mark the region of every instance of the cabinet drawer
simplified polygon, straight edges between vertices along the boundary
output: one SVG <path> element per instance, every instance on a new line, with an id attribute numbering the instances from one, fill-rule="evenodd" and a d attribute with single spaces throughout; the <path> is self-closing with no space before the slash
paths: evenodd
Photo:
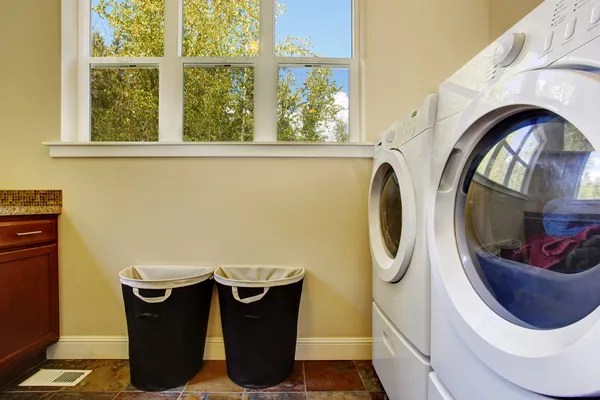
<path id="1" fill-rule="evenodd" d="M 23 221 L 0 222 L 0 249 L 12 247 L 31 245 L 41 243 L 50 242 L 56 240 L 56 224 L 55 220 L 29 220 Z"/>

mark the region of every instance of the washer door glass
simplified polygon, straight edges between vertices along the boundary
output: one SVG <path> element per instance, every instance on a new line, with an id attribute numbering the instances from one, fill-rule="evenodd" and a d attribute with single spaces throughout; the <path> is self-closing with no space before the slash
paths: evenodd
<path id="1" fill-rule="evenodd" d="M 381 232 L 386 251 L 391 258 L 395 258 L 397 254 L 399 247 L 402 231 L 402 203 L 399 182 L 393 168 L 390 165 L 384 177 L 380 199 L 380 210 Z"/>
<path id="2" fill-rule="evenodd" d="M 572 324 L 588 315 L 600 305 L 600 187 L 600 155 L 578 128 L 554 113 L 543 111 L 532 111 L 513 116 L 496 126 L 478 144 L 468 163 L 462 179 L 457 201 L 456 236 L 466 272 L 479 295 L 495 312 L 511 322 L 534 329 L 554 329 Z"/>

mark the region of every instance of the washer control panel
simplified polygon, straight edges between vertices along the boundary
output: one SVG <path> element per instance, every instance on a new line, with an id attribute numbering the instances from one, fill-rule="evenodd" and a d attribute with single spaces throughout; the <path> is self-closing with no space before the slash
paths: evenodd
<path id="1" fill-rule="evenodd" d="M 564 57 L 578 48 L 600 36 L 600 0 L 546 0 L 531 13 L 495 42 L 493 55 L 488 61 L 488 69 L 494 70 L 487 82 L 493 81 L 506 73 L 512 74 L 525 70 L 545 67 Z"/>
<path id="2" fill-rule="evenodd" d="M 600 36 L 600 0 L 547 0 L 522 22 L 534 33 L 534 41 L 532 45 L 537 47 L 531 51 L 537 52 L 540 58 L 548 57 L 547 62 L 551 63 L 596 37 Z"/>
<path id="3" fill-rule="evenodd" d="M 445 81 L 440 88 L 440 100 L 437 115 L 438 120 L 444 119 L 465 109 L 483 92 L 503 78 L 525 71 L 546 68 L 550 66 L 565 68 L 596 68 L 600 71 L 600 0 L 546 0 L 534 10 Z"/>

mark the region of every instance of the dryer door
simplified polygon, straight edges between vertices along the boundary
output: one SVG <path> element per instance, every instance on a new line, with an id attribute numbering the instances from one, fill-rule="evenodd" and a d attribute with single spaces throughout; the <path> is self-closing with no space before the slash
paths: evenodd
<path id="1" fill-rule="evenodd" d="M 371 180 L 369 203 L 369 224 L 371 252 L 373 260 L 373 266 L 384 281 L 395 282 L 401 280 L 407 269 L 411 259 L 416 239 L 417 219 L 415 192 L 408 165 L 403 154 L 397 150 L 377 150 L 374 161 L 374 170 Z"/>
<path id="2" fill-rule="evenodd" d="M 600 225 L 600 113 L 597 108 L 600 95 L 600 76 L 587 72 L 563 70 L 531 71 L 514 76 L 494 86 L 466 112 L 458 127 L 458 139 L 440 179 L 435 199 L 434 217 L 428 227 L 433 281 L 447 315 L 455 329 L 477 356 L 495 372 L 523 388 L 546 395 L 568 397 L 600 394 Z"/>

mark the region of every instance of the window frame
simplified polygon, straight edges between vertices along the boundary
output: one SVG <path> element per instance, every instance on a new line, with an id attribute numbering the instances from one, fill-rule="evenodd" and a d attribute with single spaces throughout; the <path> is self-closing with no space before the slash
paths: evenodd
<path id="1" fill-rule="evenodd" d="M 259 55 L 255 57 L 182 57 L 183 0 L 165 0 L 164 41 L 164 53 L 162 57 L 91 57 L 91 0 L 61 0 L 62 11 L 61 38 L 62 55 L 61 82 L 61 143 L 47 143 L 56 156 L 69 156 L 70 152 L 80 153 L 81 145 L 103 145 L 100 153 L 106 154 L 112 146 L 125 145 L 130 149 L 135 145 L 148 144 L 140 142 L 91 142 L 91 123 L 90 68 L 95 67 L 159 67 L 159 140 L 152 145 L 178 144 L 167 153 L 176 156 L 175 148 L 181 148 L 181 145 L 215 143 L 211 142 L 183 142 L 183 69 L 186 65 L 195 66 L 253 66 L 255 86 L 254 103 L 254 144 L 287 144 L 288 152 L 290 144 L 302 144 L 301 156 L 310 157 L 310 146 L 325 145 L 329 147 L 351 144 L 349 156 L 372 157 L 372 150 L 358 144 L 364 143 L 364 122 L 363 85 L 361 49 L 362 37 L 361 10 L 364 0 L 352 0 L 352 58 L 304 57 L 284 57 L 275 55 L 275 5 L 273 0 L 260 0 L 260 39 Z M 302 67 L 341 67 L 349 69 L 349 106 L 348 113 L 349 139 L 348 143 L 298 142 L 277 142 L 277 95 L 279 68 L 291 65 Z M 259 152 L 264 153 L 275 146 L 263 147 Z M 239 142 L 215 142 L 225 146 Z M 334 156 L 338 157 L 341 153 L 336 150 Z"/>

